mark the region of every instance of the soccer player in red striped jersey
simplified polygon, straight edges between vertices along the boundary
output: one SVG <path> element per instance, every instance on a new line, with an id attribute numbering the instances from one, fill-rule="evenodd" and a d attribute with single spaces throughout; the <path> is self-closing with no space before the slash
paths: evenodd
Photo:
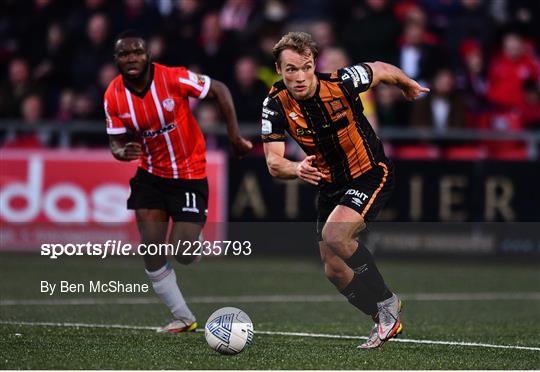
<path id="1" fill-rule="evenodd" d="M 179 241 L 196 241 L 206 221 L 208 193 L 208 185 L 206 177 L 205 141 L 197 122 L 190 109 L 188 98 L 215 98 L 226 121 L 229 138 L 236 156 L 243 156 L 252 148 L 252 144 L 240 135 L 233 102 L 229 89 L 224 84 L 205 75 L 197 74 L 183 67 L 168 67 L 152 62 L 144 39 L 135 31 L 125 31 L 116 40 L 114 58 L 120 73 L 109 85 L 104 97 L 104 107 L 111 151 L 115 158 L 122 161 L 139 160 L 138 171 L 130 181 L 131 193 L 127 203 L 128 209 L 134 209 L 142 244 L 166 242 L 169 219 L 174 222 L 168 241 L 174 244 Z M 147 273 L 159 298 L 167 305 L 173 315 L 173 321 L 158 330 L 164 332 L 177 332 L 194 331 L 197 327 L 196 319 L 188 307 L 178 286 L 175 273 L 165 255 L 144 255 L 144 260 Z M 176 256 L 178 261 L 185 264 L 191 263 L 196 256 Z"/>

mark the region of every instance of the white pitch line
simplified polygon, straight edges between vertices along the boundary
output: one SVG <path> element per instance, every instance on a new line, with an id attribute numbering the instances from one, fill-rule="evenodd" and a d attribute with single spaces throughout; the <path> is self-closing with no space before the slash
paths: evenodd
<path id="1" fill-rule="evenodd" d="M 0 324 L 30 326 L 68 327 L 79 328 L 106 328 L 144 330 L 156 330 L 158 327 L 144 326 L 137 326 L 114 324 L 99 324 L 77 323 L 32 322 L 20 321 L 0 321 Z M 392 342 L 439 345 L 451 346 L 476 347 L 506 349 L 540 351 L 540 347 L 536 347 L 512 345 L 504 345 L 481 343 L 453 341 L 405 339 L 400 338 L 389 340 Z M 368 338 L 361 336 L 341 335 L 316 333 L 294 332 L 269 331 L 255 331 L 255 334 L 277 336 L 301 337 L 318 338 L 364 340 Z M 198 329 L 197 332 L 202 332 L 202 329 Z"/>
<path id="2" fill-rule="evenodd" d="M 328 302 L 345 301 L 344 297 L 339 295 L 317 295 L 301 294 L 299 295 L 255 295 L 233 296 L 197 296 L 186 299 L 190 303 L 229 303 L 233 302 L 242 303 L 308 303 L 312 302 L 319 303 Z M 67 306 L 90 305 L 131 305 L 156 304 L 160 303 L 158 299 L 154 297 L 118 297 L 116 298 L 92 298 L 58 299 L 30 299 L 22 300 L 12 299 L 0 300 L 0 306 Z M 466 293 L 422 293 L 400 294 L 401 298 L 406 301 L 491 301 L 514 300 L 540 300 L 540 292 L 524 292 L 518 293 L 496 292 L 479 292 L 475 293 L 470 292 Z"/>
<path id="3" fill-rule="evenodd" d="M 60 323 L 54 322 L 39 322 L 17 321 L 6 321 L 0 320 L 0 324 L 11 325 L 36 326 L 62 327 L 85 328 L 104 328 L 123 329 L 146 330 L 157 330 L 159 327 L 145 326 L 128 325 L 114 324 L 99 324 L 77 323 L 64 322 Z"/>

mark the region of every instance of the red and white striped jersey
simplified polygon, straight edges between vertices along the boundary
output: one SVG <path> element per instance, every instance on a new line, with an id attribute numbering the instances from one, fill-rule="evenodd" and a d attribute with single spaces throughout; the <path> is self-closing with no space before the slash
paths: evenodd
<path id="1" fill-rule="evenodd" d="M 104 96 L 104 105 L 107 127 L 107 133 L 112 135 L 126 133 L 128 128 L 139 137 L 143 146 L 143 153 L 138 166 L 155 175 L 166 178 L 197 179 L 206 178 L 205 141 L 198 124 L 189 107 L 188 97 L 205 98 L 211 85 L 209 76 L 196 74 L 183 67 L 167 67 L 153 62 L 151 66 L 151 78 L 149 84 L 142 93 L 133 92 L 125 86 L 120 74 L 109 84 Z"/>

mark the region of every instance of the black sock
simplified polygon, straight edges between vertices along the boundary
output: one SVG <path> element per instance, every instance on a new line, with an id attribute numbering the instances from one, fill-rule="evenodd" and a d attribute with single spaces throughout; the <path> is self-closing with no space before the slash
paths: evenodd
<path id="1" fill-rule="evenodd" d="M 366 285 L 365 280 L 361 278 L 358 274 L 354 274 L 352 281 L 340 292 L 348 299 L 349 303 L 350 303 L 364 313 L 371 316 L 375 318 L 378 311 L 376 303 L 377 302 L 372 292 Z"/>
<path id="2" fill-rule="evenodd" d="M 377 303 L 392 297 L 392 293 L 387 287 L 382 276 L 376 266 L 369 250 L 364 246 L 359 243 L 357 249 L 350 258 L 344 260 L 345 262 L 365 284 L 371 291 Z"/>

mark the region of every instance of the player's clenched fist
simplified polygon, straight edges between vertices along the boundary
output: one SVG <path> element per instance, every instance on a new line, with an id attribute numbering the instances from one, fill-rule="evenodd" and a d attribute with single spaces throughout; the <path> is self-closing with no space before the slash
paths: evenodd
<path id="1" fill-rule="evenodd" d="M 314 168 L 313 163 L 316 158 L 315 154 L 310 156 L 307 156 L 304 160 L 299 163 L 297 167 L 296 172 L 297 177 L 311 184 L 318 185 L 318 184 L 322 177 L 322 173 L 315 167 Z"/>
<path id="2" fill-rule="evenodd" d="M 120 156 L 121 159 L 126 161 L 130 161 L 139 159 L 142 154 L 142 147 L 140 143 L 134 142 L 128 142 L 121 151 Z"/>

